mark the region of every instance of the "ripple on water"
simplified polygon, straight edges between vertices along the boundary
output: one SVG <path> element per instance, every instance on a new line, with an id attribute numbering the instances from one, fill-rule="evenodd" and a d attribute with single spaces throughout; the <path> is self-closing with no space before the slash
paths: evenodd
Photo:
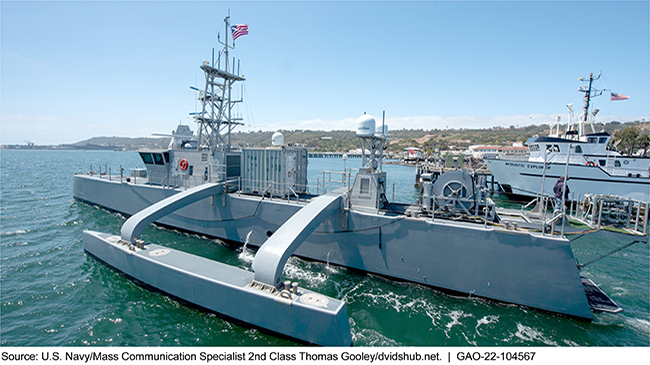
<path id="1" fill-rule="evenodd" d="M 542 344 L 550 346 L 559 346 L 555 341 L 548 339 L 542 330 L 538 329 L 525 325 L 521 323 L 517 323 L 517 329 L 513 336 L 521 340 L 522 344 L 531 345 L 537 345 Z"/>
<path id="2" fill-rule="evenodd" d="M 0 254 L 0 313 L 2 324 L 1 346 L 128 346 L 239 346 L 282 346 L 295 344 L 250 328 L 239 326 L 137 284 L 83 253 L 81 236 L 84 229 L 118 233 L 126 218 L 120 214 L 72 200 L 72 177 L 75 172 L 88 171 L 89 166 L 113 161 L 112 169 L 117 172 L 120 164 L 129 167 L 144 167 L 137 153 L 30 151 L 2 151 L 2 166 Z M 284 273 L 286 279 L 324 294 L 347 301 L 354 346 L 592 346 L 649 346 L 650 318 L 648 289 L 650 278 L 648 263 L 649 245 L 638 244 L 583 268 L 582 274 L 592 278 L 624 308 L 622 315 L 596 314 L 593 323 L 586 323 L 513 305 L 498 304 L 480 299 L 450 296 L 420 285 L 401 283 L 327 264 L 291 259 Z M 216 240 L 152 226 L 143 231 L 142 238 L 250 270 L 255 251 L 235 249 Z M 581 238 L 572 243 L 574 253 L 580 262 L 587 262 L 630 241 L 610 232 Z M 310 180 L 315 181 L 323 169 L 338 170 L 336 161 L 312 159 L 309 165 Z M 413 167 L 404 173 L 399 166 L 390 166 L 399 173 L 390 175 L 400 188 L 412 188 Z"/>

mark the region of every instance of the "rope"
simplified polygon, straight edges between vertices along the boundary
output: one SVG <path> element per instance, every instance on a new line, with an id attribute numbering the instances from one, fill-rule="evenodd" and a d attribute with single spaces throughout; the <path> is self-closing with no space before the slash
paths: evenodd
<path id="1" fill-rule="evenodd" d="M 576 265 L 580 269 L 581 269 L 585 266 L 591 264 L 600 260 L 615 253 L 642 241 L 635 240 L 623 246 L 612 251 L 597 258 L 586 263 Z"/>

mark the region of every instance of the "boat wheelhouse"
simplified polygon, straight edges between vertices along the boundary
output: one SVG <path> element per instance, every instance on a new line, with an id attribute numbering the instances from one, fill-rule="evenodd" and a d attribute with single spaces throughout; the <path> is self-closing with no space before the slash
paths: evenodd
<path id="1" fill-rule="evenodd" d="M 501 155 L 494 159 L 485 159 L 488 167 L 507 195 L 513 196 L 534 197 L 543 194 L 553 196 L 552 188 L 556 180 L 566 172 L 568 176 L 568 185 L 573 194 L 573 199 L 578 200 L 587 193 L 603 195 L 615 194 L 621 197 L 646 202 L 650 202 L 650 157 L 625 156 L 615 150 L 611 143 L 611 135 L 606 132 L 595 132 L 592 121 L 587 119 L 590 114 L 588 110 L 591 98 L 603 92 L 592 88 L 592 84 L 595 79 L 591 74 L 588 87 L 584 87 L 579 90 L 584 93 L 585 107 L 582 118 L 576 123 L 572 123 L 572 104 L 568 104 L 569 116 L 565 134 L 561 135 L 559 117 L 557 125 L 551 127 L 551 132 L 548 137 L 535 136 L 526 141 L 529 151 L 529 156 L 527 160 L 512 159 L 507 156 Z M 590 125 L 592 133 L 585 132 Z"/>

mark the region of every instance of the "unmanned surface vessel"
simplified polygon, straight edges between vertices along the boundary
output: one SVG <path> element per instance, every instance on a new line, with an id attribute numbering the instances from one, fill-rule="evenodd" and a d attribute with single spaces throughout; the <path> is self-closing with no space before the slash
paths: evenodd
<path id="1" fill-rule="evenodd" d="M 615 312 L 620 310 L 592 281 L 581 277 L 569 241 L 563 237 L 502 226 L 485 191 L 477 189 L 466 172 L 458 170 L 422 184 L 419 204 L 389 203 L 386 197 L 386 173 L 382 171 L 383 153 L 388 138 L 386 125 L 376 128 L 376 120 L 367 114 L 359 117 L 356 134 L 362 145 L 362 164 L 351 184 L 320 195 L 310 194 L 307 188 L 307 154 L 305 148 L 284 146 L 281 136 L 274 138 L 274 148 L 237 150 L 231 146 L 229 134 L 238 122 L 232 116 L 231 85 L 244 79 L 228 71 L 228 39 L 223 50 L 226 61 L 224 70 L 204 62 L 201 66 L 207 80 L 202 94 L 202 111 L 194 116 L 200 128 L 195 143 L 171 143 L 168 150 L 139 152 L 148 171 L 137 171 L 138 177 L 108 176 L 100 174 L 78 174 L 74 176 L 73 194 L 76 199 L 130 216 L 119 235 L 84 231 L 84 250 L 128 275 L 169 294 L 243 322 L 309 343 L 324 345 L 347 346 L 352 343 L 346 305 L 343 301 L 318 294 L 283 280 L 282 273 L 288 258 L 293 255 L 457 293 L 517 304 L 588 320 L 592 320 L 592 308 Z M 251 272 L 140 240 L 142 229 L 152 222 L 234 243 L 258 247 Z M 342 181 L 351 180 L 350 171 L 341 172 Z M 608 299 L 603 307 L 593 299 Z"/>

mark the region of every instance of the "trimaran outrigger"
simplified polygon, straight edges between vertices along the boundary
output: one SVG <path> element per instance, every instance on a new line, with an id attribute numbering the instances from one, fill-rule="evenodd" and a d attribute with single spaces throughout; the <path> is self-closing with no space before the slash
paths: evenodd
<path id="1" fill-rule="evenodd" d="M 228 63 L 228 40 L 226 36 L 223 53 L 225 68 L 204 61 L 200 67 L 205 75 L 205 86 L 201 94 L 202 110 L 194 116 L 199 126 L 198 139 L 183 126 L 173 134 L 169 149 L 139 152 L 147 169 L 127 178 L 97 174 L 74 175 L 73 194 L 76 199 L 130 215 L 119 235 L 85 231 L 83 244 L 86 252 L 129 276 L 169 294 L 234 319 L 305 342 L 321 345 L 347 346 L 352 344 L 346 302 L 319 294 L 282 279 L 282 272 L 287 259 L 293 255 L 463 294 L 523 305 L 591 321 L 595 298 L 603 299 L 608 303 L 595 309 L 615 312 L 620 310 L 590 279 L 582 278 L 567 238 L 499 226 L 493 203 L 482 190 L 476 188 L 465 171 L 454 171 L 424 184 L 419 205 L 388 203 L 386 196 L 386 173 L 382 171 L 383 152 L 387 139 L 385 127 L 376 128 L 374 119 L 366 114 L 359 119 L 357 133 L 362 145 L 362 165 L 351 185 L 317 196 L 307 192 L 307 156 L 305 148 L 283 146 L 280 139 L 273 148 L 237 150 L 230 145 L 230 132 L 239 122 L 232 115 L 232 108 L 238 101 L 230 97 L 234 83 L 245 79 L 233 73 Z M 236 243 L 259 247 L 250 272 L 139 239 L 143 228 L 152 222 Z M 229 22 L 228 16 L 225 20 L 227 36 Z M 457 219 L 443 219 L 446 214 Z"/>

